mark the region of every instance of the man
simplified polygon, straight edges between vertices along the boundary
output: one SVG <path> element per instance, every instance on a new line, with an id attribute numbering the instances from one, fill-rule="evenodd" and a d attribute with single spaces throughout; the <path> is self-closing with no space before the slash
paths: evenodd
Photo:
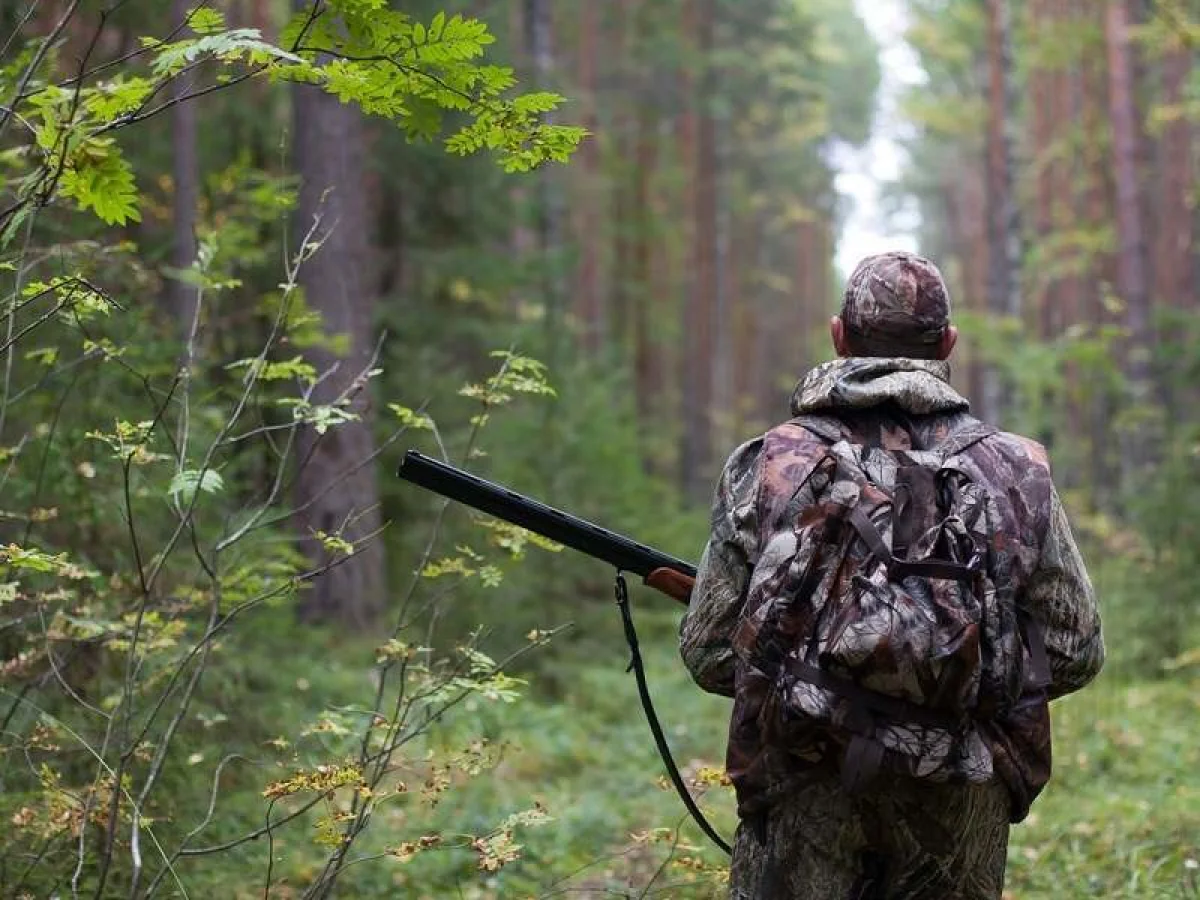
<path id="1" fill-rule="evenodd" d="M 755 675 L 735 631 L 745 624 L 745 605 L 771 524 L 785 505 L 795 519 L 803 482 L 827 453 L 829 441 L 792 423 L 787 451 L 797 462 L 781 468 L 769 449 L 774 431 L 740 446 L 728 460 L 716 490 L 711 533 L 681 629 L 681 655 L 697 683 L 706 690 L 734 698 L 726 765 L 738 794 L 740 822 L 732 859 L 731 896 L 737 900 L 876 898 L 1001 898 L 1009 824 L 1021 820 L 1050 775 L 1050 735 L 1046 700 L 1080 689 L 1098 673 L 1105 655 L 1094 594 L 1051 478 L 1044 449 L 1029 439 L 991 429 L 961 458 L 973 481 L 983 485 L 1004 552 L 989 557 L 989 574 L 1011 597 L 1044 648 L 1049 684 L 997 720 L 972 720 L 979 760 L 970 777 L 935 780 L 880 774 L 859 791 L 844 786 L 845 761 L 775 745 L 768 736 L 771 700 L 747 687 Z M 853 445 L 900 452 L 934 447 L 961 428 L 983 428 L 968 412 L 969 403 L 950 386 L 947 361 L 957 340 L 946 287 L 936 266 L 919 256 L 896 252 L 865 258 L 847 283 L 841 314 L 830 321 L 837 358 L 810 371 L 792 395 L 791 414 L 833 422 Z M 1032 640 L 1023 628 L 1012 644 L 1030 666 Z"/>

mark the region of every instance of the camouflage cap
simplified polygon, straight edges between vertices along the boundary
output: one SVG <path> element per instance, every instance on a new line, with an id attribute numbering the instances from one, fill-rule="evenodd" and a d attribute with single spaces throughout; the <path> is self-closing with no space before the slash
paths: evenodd
<path id="1" fill-rule="evenodd" d="M 840 315 L 859 353 L 875 355 L 906 355 L 903 351 L 917 351 L 912 355 L 927 356 L 933 352 L 950 320 L 950 295 L 938 268 L 929 260 L 911 253 L 895 251 L 867 257 L 860 262 L 847 282 Z"/>

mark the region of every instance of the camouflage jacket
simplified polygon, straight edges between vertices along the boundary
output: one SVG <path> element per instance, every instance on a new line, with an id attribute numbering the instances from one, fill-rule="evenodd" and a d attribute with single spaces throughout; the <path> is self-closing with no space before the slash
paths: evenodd
<path id="1" fill-rule="evenodd" d="M 681 626 L 681 655 L 697 683 L 709 691 L 735 697 L 726 765 L 738 791 L 740 813 L 748 816 L 770 804 L 771 798 L 785 792 L 814 760 L 764 745 L 756 725 L 762 706 L 747 690 L 735 691 L 743 671 L 732 638 L 744 617 L 747 593 L 757 563 L 772 492 L 764 489 L 764 446 L 773 432 L 745 443 L 730 456 L 716 489 L 710 539 L 702 557 L 691 603 Z M 971 454 L 972 478 L 986 487 L 1010 547 L 996 562 L 998 583 L 1004 584 L 1015 606 L 1038 622 L 1044 637 L 1051 676 L 1051 698 L 1082 688 L 1099 672 L 1105 654 L 1093 590 L 1050 477 L 1048 461 L 1040 444 L 1015 435 L 1000 432 Z M 813 369 L 799 384 L 792 400 L 792 415 L 834 417 L 861 443 L 893 449 L 928 447 L 968 417 L 968 402 L 949 385 L 947 363 L 906 359 L 851 358 L 835 360 Z M 1048 778 L 1050 766 L 1049 718 L 1044 702 L 1019 708 L 1002 721 L 981 723 L 979 737 L 987 748 L 992 773 L 1010 789 L 1013 821 L 1020 820 Z M 814 463 L 827 448 L 815 435 L 809 449 Z"/>

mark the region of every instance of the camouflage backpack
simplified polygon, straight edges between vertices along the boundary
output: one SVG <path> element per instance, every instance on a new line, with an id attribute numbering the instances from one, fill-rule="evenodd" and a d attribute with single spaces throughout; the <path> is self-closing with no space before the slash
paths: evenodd
<path id="1" fill-rule="evenodd" d="M 859 445 L 837 420 L 803 416 L 767 435 L 764 449 L 763 489 L 777 496 L 765 500 L 759 555 L 733 645 L 763 699 L 757 725 L 765 742 L 802 757 L 837 759 L 846 789 L 858 790 L 881 770 L 932 780 L 986 781 L 992 777 L 992 757 L 975 722 L 1009 710 L 1029 683 L 1026 673 L 998 663 L 1013 656 L 998 647 L 1004 628 L 988 563 L 989 550 L 1005 537 L 994 532 L 987 494 L 962 465 L 973 447 L 997 431 L 967 416 L 933 448 L 900 451 Z M 1025 634 L 1036 668 L 1045 668 L 1039 638 Z M 819 438 L 826 451 L 815 462 L 808 432 Z"/>

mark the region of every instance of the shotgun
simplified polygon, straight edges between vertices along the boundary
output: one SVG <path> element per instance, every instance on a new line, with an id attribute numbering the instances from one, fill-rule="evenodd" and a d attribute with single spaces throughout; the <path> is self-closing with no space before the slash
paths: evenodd
<path id="1" fill-rule="evenodd" d="M 413 450 L 408 450 L 397 472 L 399 477 L 442 496 L 533 532 L 572 549 L 604 561 L 619 570 L 640 576 L 646 584 L 686 605 L 697 569 L 691 564 L 604 528 Z"/>
<path id="2" fill-rule="evenodd" d="M 639 695 L 656 744 L 668 773 L 685 806 L 704 832 L 728 854 L 730 845 L 716 833 L 691 796 L 674 761 L 650 697 L 633 622 L 623 572 L 640 575 L 647 585 L 685 604 L 689 601 L 696 574 L 695 566 L 631 539 L 413 450 L 408 450 L 397 472 L 399 477 L 442 496 L 459 502 L 610 564 L 617 569 L 616 596 L 631 653 L 630 668 L 636 676 Z"/>

